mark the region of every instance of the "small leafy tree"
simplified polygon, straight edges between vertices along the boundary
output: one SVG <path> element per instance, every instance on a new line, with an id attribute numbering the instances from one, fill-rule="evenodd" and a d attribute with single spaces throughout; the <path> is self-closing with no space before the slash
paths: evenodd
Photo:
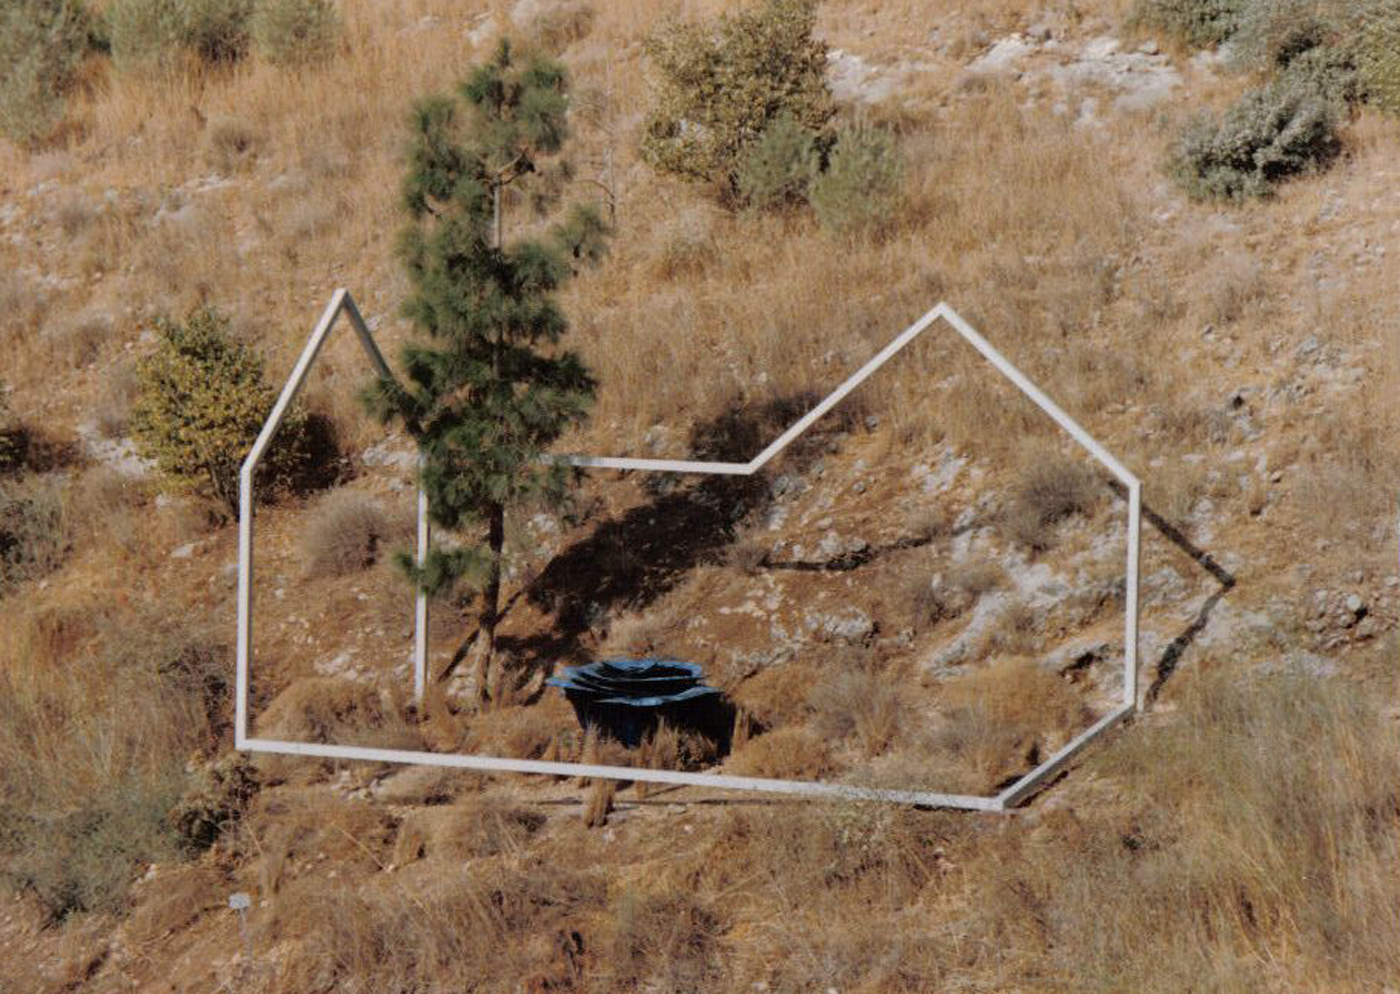
<path id="1" fill-rule="evenodd" d="M 157 325 L 158 343 L 155 351 L 138 363 L 138 393 L 129 424 L 139 451 L 175 483 L 212 496 L 231 512 L 237 513 L 239 496 L 238 470 L 277 397 L 264 380 L 262 362 L 252 348 L 229 334 L 228 321 L 213 308 L 200 307 L 191 312 L 183 323 L 161 318 Z M 306 419 L 294 411 L 283 422 L 273 446 L 259 468 L 274 481 L 284 481 L 306 461 Z"/>
<path id="2" fill-rule="evenodd" d="M 761 0 L 755 7 L 710 23 L 674 23 L 649 40 L 647 50 L 659 74 L 657 103 L 645 123 L 641 147 L 642 155 L 658 168 L 692 180 L 718 183 L 728 197 L 739 196 L 739 169 L 745 152 L 764 135 L 774 121 L 783 116 L 811 132 L 821 132 L 836 111 L 826 79 L 827 45 L 814 38 L 816 0 Z"/>
<path id="3" fill-rule="evenodd" d="M 538 57 L 521 61 L 504 41 L 492 59 L 472 72 L 454 99 L 435 95 L 414 108 L 404 200 L 410 219 L 399 244 L 412 289 L 403 311 L 424 336 L 404 347 L 401 360 L 406 383 L 377 382 L 367 394 L 380 418 L 401 422 L 425 458 L 421 477 L 434 524 L 461 535 L 485 526 L 485 544 L 435 549 L 419 570 L 402 555 L 399 561 L 423 589 L 438 594 L 460 579 L 478 584 L 483 592 L 475 673 L 477 702 L 484 703 L 496 644 L 507 510 L 528 502 L 560 503 L 570 478 L 564 467 L 540 461 L 541 453 L 570 426 L 583 421 L 596 385 L 577 355 L 557 346 L 568 325 L 551 294 L 572 275 L 571 262 L 599 256 L 606 226 L 595 211 L 577 208 L 547 239 L 504 240 L 507 194 L 548 173 L 548 159 L 560 151 L 566 138 L 567 78 L 561 66 Z"/>

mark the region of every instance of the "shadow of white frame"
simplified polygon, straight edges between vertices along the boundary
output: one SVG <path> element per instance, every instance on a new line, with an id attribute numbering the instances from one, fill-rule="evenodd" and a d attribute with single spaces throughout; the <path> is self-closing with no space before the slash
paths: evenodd
<path id="1" fill-rule="evenodd" d="M 1138 637 L 1141 513 L 1141 481 L 944 302 L 923 315 L 754 458 L 745 463 L 684 461 L 566 455 L 545 457 L 572 466 L 649 472 L 747 476 L 754 474 L 930 326 L 941 318 L 1084 448 L 1126 488 L 1128 507 L 1124 653 L 1121 703 L 1037 767 L 994 796 L 977 796 L 714 774 L 284 741 L 249 736 L 248 699 L 253 630 L 252 592 L 253 582 L 254 471 L 301 387 L 321 347 L 342 313 L 348 318 L 377 375 L 392 379 L 392 374 L 347 289 L 336 289 L 240 471 L 240 498 L 235 748 L 241 751 L 561 776 L 577 776 L 805 796 L 877 800 L 921 806 L 1004 812 L 1034 792 L 1098 736 L 1138 707 Z M 420 591 L 415 604 L 414 684 L 416 697 L 421 700 L 427 676 L 427 599 Z M 422 563 L 430 542 L 426 495 L 418 491 L 417 558 Z"/>

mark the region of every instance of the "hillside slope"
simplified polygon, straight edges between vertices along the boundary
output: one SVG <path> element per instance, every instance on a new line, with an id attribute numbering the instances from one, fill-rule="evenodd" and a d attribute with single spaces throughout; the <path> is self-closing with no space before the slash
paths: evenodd
<path id="1" fill-rule="evenodd" d="M 1395 669 L 1400 600 L 1395 544 L 1400 388 L 1400 119 L 1363 104 L 1346 115 L 1336 161 L 1242 204 L 1190 200 L 1164 168 L 1173 139 L 1196 113 L 1228 106 L 1256 81 L 1221 56 L 1129 24 L 1127 4 L 824 0 L 817 19 L 840 117 L 890 128 L 905 162 L 902 212 L 879 237 L 838 237 L 808 213 L 727 211 L 707 189 L 655 173 L 636 148 L 654 86 L 644 40 L 671 15 L 713 16 L 729 2 L 345 2 L 332 58 L 286 69 L 259 58 L 151 81 L 89 56 L 57 137 L 33 149 L 0 142 L 0 377 L 29 442 L 25 466 L 0 478 L 1 535 L 0 612 L 0 882 L 0 991 L 1296 991 L 1400 988 L 1400 726 Z M 210 502 L 165 488 L 128 437 L 137 358 L 150 352 L 156 318 L 216 305 L 280 385 L 334 287 L 348 286 L 388 355 L 412 333 L 397 311 L 407 287 L 394 248 L 410 101 L 454 85 L 506 32 L 552 49 L 574 77 L 575 195 L 615 198 L 613 252 L 561 294 L 570 335 L 601 384 L 592 418 L 563 451 L 746 460 L 929 307 L 946 300 L 1144 480 L 1141 712 L 1020 809 L 1001 816 L 771 799 L 757 795 L 230 755 L 236 525 Z M 760 476 L 738 482 L 591 472 L 566 515 L 528 514 L 511 523 L 503 637 L 514 667 L 479 713 L 466 665 L 411 704 L 412 591 L 384 552 L 411 536 L 413 450 L 360 411 L 364 358 L 345 328 L 317 360 L 305 405 L 335 430 L 335 481 L 259 507 L 255 729 L 288 737 L 991 794 L 1104 715 L 1120 693 L 1125 507 L 1070 440 L 944 328 L 927 334 Z M 737 710 L 723 737 L 665 733 L 632 750 L 586 736 L 544 673 L 611 653 L 694 659 Z M 474 629 L 474 600 L 463 594 L 434 606 L 431 643 L 438 674 Z M 226 907 L 233 891 L 253 896 L 245 922 Z"/>

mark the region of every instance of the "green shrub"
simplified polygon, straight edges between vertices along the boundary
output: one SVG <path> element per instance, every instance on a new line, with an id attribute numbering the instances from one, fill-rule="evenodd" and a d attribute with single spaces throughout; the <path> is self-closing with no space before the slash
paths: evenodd
<path id="1" fill-rule="evenodd" d="M 737 188 L 743 203 L 752 209 L 763 210 L 776 209 L 804 202 L 809 184 L 818 165 L 817 136 L 785 114 L 772 122 L 759 140 L 751 145 L 742 155 L 736 173 Z"/>
<path id="2" fill-rule="evenodd" d="M 258 0 L 252 16 L 250 27 L 254 47 L 259 56 L 277 65 L 294 65 L 314 61 L 330 55 L 340 30 L 340 21 L 334 5 L 327 0 Z"/>
<path id="3" fill-rule="evenodd" d="M 1207 116 L 1190 124 L 1179 140 L 1169 168 L 1190 196 L 1197 198 L 1235 200 L 1268 195 L 1281 180 L 1323 168 L 1340 151 L 1333 106 L 1316 87 L 1280 80 L 1250 92 L 1219 118 Z"/>
<path id="4" fill-rule="evenodd" d="M 825 170 L 814 177 L 811 183 L 809 197 L 819 220 L 824 227 L 843 234 L 857 234 L 875 231 L 892 221 L 900 205 L 903 169 L 893 135 L 883 130 L 860 127 L 844 131 L 839 135 Z"/>
<path id="5" fill-rule="evenodd" d="M 238 505 L 238 471 L 277 396 L 264 380 L 261 361 L 252 348 L 229 335 L 227 320 L 210 307 L 194 310 L 183 323 L 162 319 L 158 324 L 159 341 L 155 351 L 137 364 L 138 390 L 129 425 L 139 450 L 174 483 L 206 493 L 235 513 Z M 306 417 L 294 411 L 285 419 L 273 444 L 263 458 L 261 479 L 273 485 L 286 484 L 306 460 Z"/>
<path id="6" fill-rule="evenodd" d="M 48 476 L 0 483 L 0 596 L 16 584 L 42 577 L 59 566 L 71 546 L 68 523 L 62 499 L 62 484 Z"/>
<path id="7" fill-rule="evenodd" d="M 78 0 L 3 0 L 0 4 L 0 133 L 20 144 L 33 144 L 49 136 L 63 117 L 66 93 L 88 48 L 90 19 Z"/>
<path id="8" fill-rule="evenodd" d="M 1242 16 L 1252 0 L 1138 0 L 1129 22 L 1143 28 L 1165 31 L 1190 46 L 1201 48 L 1216 45 L 1230 38 L 1239 26 Z"/>
<path id="9" fill-rule="evenodd" d="M 107 28 L 114 64 L 123 72 L 163 72 L 177 67 L 185 57 L 195 57 L 206 63 L 230 62 L 241 58 L 249 48 L 248 24 L 252 10 L 252 0 L 113 0 L 106 13 Z"/>
<path id="10" fill-rule="evenodd" d="M 827 46 L 813 37 L 816 0 L 762 0 L 757 5 L 734 16 L 725 15 L 710 23 L 674 23 L 648 40 L 647 50 L 659 74 L 657 101 L 644 126 L 641 148 L 644 158 L 660 169 L 689 179 L 718 183 L 728 197 L 738 195 L 738 173 L 745 151 L 767 131 L 771 123 L 784 115 L 808 131 L 821 132 L 835 111 L 825 77 Z"/>

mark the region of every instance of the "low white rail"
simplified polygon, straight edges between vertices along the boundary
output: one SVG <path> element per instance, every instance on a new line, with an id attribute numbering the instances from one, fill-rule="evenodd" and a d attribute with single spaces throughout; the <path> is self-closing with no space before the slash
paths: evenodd
<path id="1" fill-rule="evenodd" d="M 929 327 L 941 318 L 1113 475 L 1126 489 L 1128 511 L 1122 702 L 1044 762 L 998 794 L 989 797 L 852 785 L 415 751 L 272 740 L 249 736 L 249 673 L 252 660 L 254 558 L 254 471 L 301 387 L 322 346 L 342 312 L 347 316 L 376 374 L 388 378 L 393 376 L 347 289 L 334 292 L 241 469 L 236 680 L 235 747 L 240 750 L 324 758 L 412 764 L 491 771 L 590 777 L 817 797 L 839 797 L 971 810 L 1004 811 L 1020 803 L 1059 771 L 1089 743 L 1138 707 L 1138 643 L 1141 507 L 1141 481 L 950 307 L 942 302 L 919 318 L 750 461 L 743 463 L 558 455 L 546 458 L 573 466 L 649 472 L 747 476 L 757 472 Z M 427 598 L 419 591 L 415 601 L 414 694 L 421 700 L 427 682 Z M 421 564 L 430 545 L 426 495 L 418 491 L 417 557 Z"/>

